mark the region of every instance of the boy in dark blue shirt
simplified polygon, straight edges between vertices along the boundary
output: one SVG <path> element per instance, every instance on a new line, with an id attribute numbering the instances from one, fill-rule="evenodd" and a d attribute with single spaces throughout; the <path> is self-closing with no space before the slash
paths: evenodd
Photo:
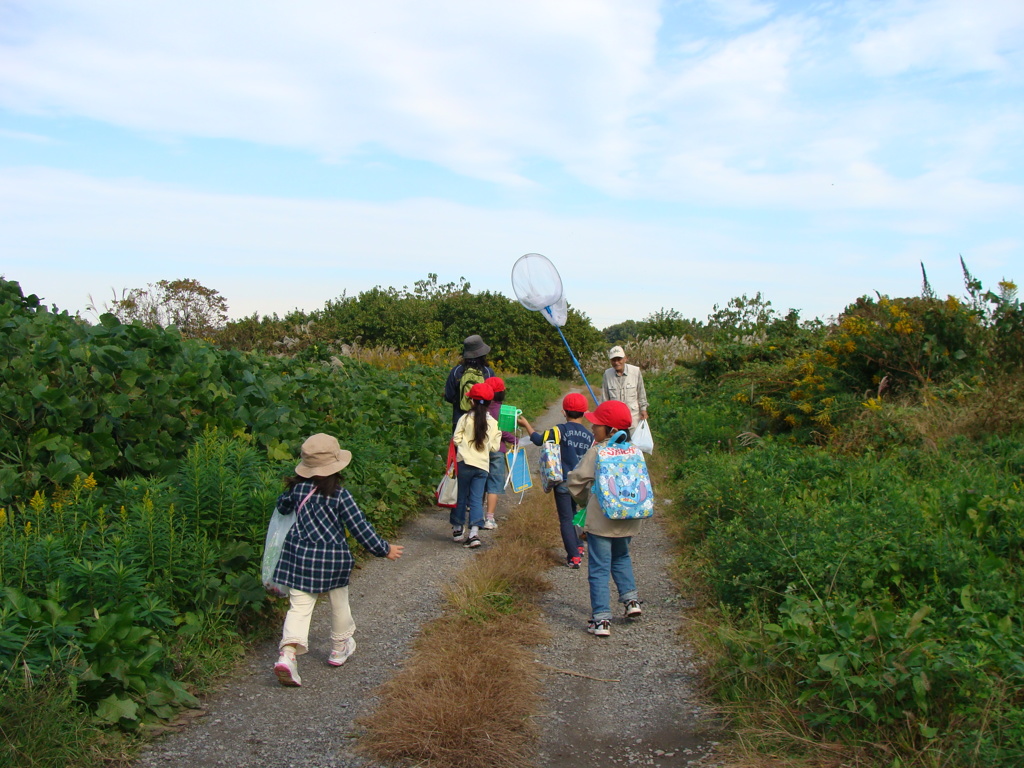
<path id="1" fill-rule="evenodd" d="M 587 409 L 586 397 L 578 393 L 570 393 L 564 397 L 562 404 L 566 422 L 558 425 L 560 451 L 564 479 L 574 469 L 582 456 L 589 450 L 593 443 L 593 435 L 582 422 L 584 413 Z M 572 522 L 577 508 L 576 503 L 570 494 L 564 480 L 554 486 L 554 497 L 559 520 L 561 536 L 566 552 L 566 566 L 575 569 L 579 569 L 585 549 Z M 544 435 L 534 430 L 526 418 L 521 415 L 517 422 L 529 432 L 531 441 L 538 446 L 542 446 Z"/>

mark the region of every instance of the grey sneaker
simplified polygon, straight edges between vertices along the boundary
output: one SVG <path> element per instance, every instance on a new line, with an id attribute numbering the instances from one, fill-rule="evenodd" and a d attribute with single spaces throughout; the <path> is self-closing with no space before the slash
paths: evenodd
<path id="1" fill-rule="evenodd" d="M 483 528 L 487 530 L 493 530 L 497 528 L 497 524 L 494 518 L 487 518 L 484 523 Z"/>
<path id="2" fill-rule="evenodd" d="M 339 666 L 343 665 L 356 649 L 356 643 L 353 637 L 349 637 L 333 649 L 328 658 L 328 664 L 335 666 Z"/>
<path id="3" fill-rule="evenodd" d="M 599 637 L 606 637 L 610 635 L 610 621 L 606 619 L 598 620 L 592 619 L 588 621 L 588 632 Z"/>
<path id="4" fill-rule="evenodd" d="M 281 654 L 278 661 L 274 667 L 274 672 L 282 686 L 297 687 L 301 686 L 301 679 L 297 671 L 297 663 L 295 657 L 287 654 Z"/>
<path id="5" fill-rule="evenodd" d="M 625 617 L 628 619 L 634 619 L 639 618 L 642 614 L 642 610 L 640 601 L 634 599 L 626 602 L 625 605 Z"/>

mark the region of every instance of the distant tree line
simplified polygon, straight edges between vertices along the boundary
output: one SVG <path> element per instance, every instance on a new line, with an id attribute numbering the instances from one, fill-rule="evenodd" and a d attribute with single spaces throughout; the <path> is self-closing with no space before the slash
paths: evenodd
<path id="1" fill-rule="evenodd" d="M 460 277 L 459 282 L 439 283 L 435 272 L 423 279 L 416 282 L 412 289 L 377 286 L 353 296 L 344 295 L 327 302 L 322 309 L 306 312 L 296 310 L 283 317 L 254 315 L 225 324 L 215 337 L 217 344 L 238 349 L 317 354 L 336 353 L 344 344 L 415 351 L 447 349 L 461 352 L 463 340 L 471 334 L 480 334 L 492 348 L 489 359 L 504 370 L 570 379 L 575 370 L 556 329 L 537 312 L 529 311 L 516 301 L 496 292 L 472 292 L 470 284 Z M 574 352 L 581 358 L 589 358 L 604 346 L 604 339 L 585 314 L 569 306 L 567 324 L 561 329 Z"/>

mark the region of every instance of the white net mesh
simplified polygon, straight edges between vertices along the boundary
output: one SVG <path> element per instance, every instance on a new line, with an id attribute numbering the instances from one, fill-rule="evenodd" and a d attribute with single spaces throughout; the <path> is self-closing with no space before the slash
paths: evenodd
<path id="1" fill-rule="evenodd" d="M 560 327 L 564 326 L 567 320 L 567 300 L 563 297 L 553 304 L 548 306 L 541 310 L 541 314 L 553 325 Z"/>
<path id="2" fill-rule="evenodd" d="M 550 260 L 541 254 L 531 253 L 518 258 L 512 270 L 512 285 L 517 298 L 525 308 L 535 311 L 542 311 L 547 307 L 554 307 L 563 297 L 563 288 L 559 273 Z M 558 325 L 564 324 L 564 317 Z M 547 312 L 544 312 L 545 317 L 549 317 Z"/>

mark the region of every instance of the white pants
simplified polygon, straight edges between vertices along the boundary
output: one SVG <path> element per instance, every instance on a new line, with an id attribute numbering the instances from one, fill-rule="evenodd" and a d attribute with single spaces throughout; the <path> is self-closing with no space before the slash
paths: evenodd
<path id="1" fill-rule="evenodd" d="M 312 613 L 319 596 L 294 589 L 289 589 L 290 607 L 286 615 L 279 648 L 289 645 L 296 646 L 296 654 L 305 654 L 308 650 L 308 636 Z M 348 596 L 348 587 L 340 587 L 328 592 L 332 608 L 332 625 L 331 638 L 335 646 L 352 636 L 356 628 L 350 610 Z"/>

